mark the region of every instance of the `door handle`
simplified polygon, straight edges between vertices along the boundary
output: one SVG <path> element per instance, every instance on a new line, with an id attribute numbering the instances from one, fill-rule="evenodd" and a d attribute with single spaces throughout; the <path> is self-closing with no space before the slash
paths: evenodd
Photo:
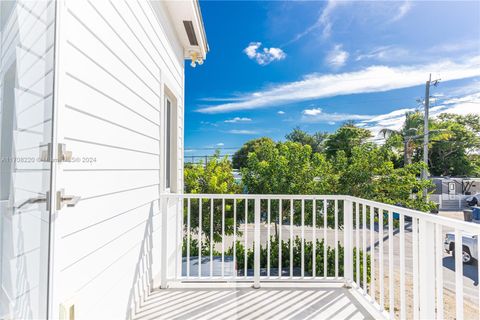
<path id="1" fill-rule="evenodd" d="M 16 206 L 15 205 L 15 209 L 19 209 L 29 204 L 33 204 L 46 202 L 47 201 L 47 197 L 43 196 L 39 196 L 41 197 L 30 198 L 21 203 L 20 205 Z"/>
<path id="2" fill-rule="evenodd" d="M 57 210 L 61 210 L 65 205 L 68 207 L 74 207 L 80 201 L 81 197 L 79 196 L 69 195 L 65 195 L 64 193 L 64 189 L 59 190 L 61 191 L 57 191 L 56 204 L 56 208 Z"/>

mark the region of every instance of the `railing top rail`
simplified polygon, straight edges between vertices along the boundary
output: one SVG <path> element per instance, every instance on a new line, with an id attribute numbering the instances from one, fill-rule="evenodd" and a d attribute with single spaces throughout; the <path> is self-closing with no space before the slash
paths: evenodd
<path id="1" fill-rule="evenodd" d="M 303 199 L 307 200 L 314 200 L 312 199 L 321 200 L 325 199 L 332 200 L 344 200 L 349 196 L 341 195 L 314 195 L 280 194 L 179 194 L 165 193 L 160 195 L 160 197 L 167 198 L 171 197 L 173 198 L 177 197 L 195 199 L 200 199 L 198 198 L 207 199 L 263 199 L 289 199 L 299 200 Z"/>
<path id="2" fill-rule="evenodd" d="M 276 199 L 289 200 L 291 199 L 296 200 L 321 200 L 325 199 L 330 200 L 346 200 L 363 203 L 370 206 L 392 211 L 433 223 L 439 224 L 447 227 L 454 228 L 470 233 L 478 235 L 480 234 L 480 224 L 471 223 L 451 218 L 430 214 L 420 211 L 383 203 L 356 197 L 345 195 L 303 195 L 281 194 L 181 194 L 165 193 L 160 195 L 160 198 L 164 198 L 203 199 L 253 199 L 278 200 Z"/>
<path id="3" fill-rule="evenodd" d="M 363 203 L 370 206 L 384 209 L 393 211 L 397 213 L 401 213 L 411 217 L 422 219 L 422 220 L 461 230 L 467 232 L 478 235 L 480 235 L 480 224 L 471 223 L 447 217 L 440 216 L 435 214 L 428 214 L 425 212 L 420 211 L 401 207 L 356 197 L 350 196 L 345 196 L 345 200 L 356 201 Z"/>

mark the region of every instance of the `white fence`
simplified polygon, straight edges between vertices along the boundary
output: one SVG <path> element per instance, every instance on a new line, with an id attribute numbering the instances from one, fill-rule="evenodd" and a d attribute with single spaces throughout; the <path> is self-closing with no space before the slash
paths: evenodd
<path id="1" fill-rule="evenodd" d="M 463 239 L 464 234 L 480 235 L 480 225 L 447 218 L 390 205 L 348 196 L 332 195 L 285 195 L 169 194 L 161 197 L 169 206 L 177 202 L 182 222 L 178 231 L 177 256 L 175 263 L 176 277 L 173 281 L 251 281 L 254 287 L 260 287 L 262 282 L 270 281 L 321 282 L 342 282 L 356 290 L 387 317 L 405 319 L 444 318 L 445 301 L 444 278 L 444 246 L 445 232 L 453 231 L 456 239 Z M 464 318 L 464 296 L 462 246 L 455 246 L 454 280 L 455 286 L 454 295 L 455 315 L 458 320 Z M 480 289 L 477 296 L 480 302 Z"/>

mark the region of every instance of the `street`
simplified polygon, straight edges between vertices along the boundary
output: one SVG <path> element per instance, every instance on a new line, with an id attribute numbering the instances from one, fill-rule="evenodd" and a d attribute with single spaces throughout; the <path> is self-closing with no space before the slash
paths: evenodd
<path id="1" fill-rule="evenodd" d="M 478 304 L 478 271 L 476 263 L 471 265 L 463 264 L 463 270 L 464 298 Z M 455 265 L 453 257 L 443 250 L 443 240 L 447 232 L 454 231 L 450 229 L 444 228 L 442 238 L 438 245 L 442 246 L 444 271 L 443 276 L 445 289 L 455 292 Z M 413 263 L 412 238 L 410 222 L 405 222 L 405 269 L 408 276 L 412 277 Z M 399 229 L 394 229 L 394 235 L 393 239 L 394 247 L 394 273 L 398 273 L 400 266 L 400 251 L 399 249 L 400 237 Z M 384 274 L 388 276 L 388 254 L 389 250 L 388 243 L 388 227 L 384 231 Z M 379 237 L 378 226 L 376 225 L 374 232 L 375 243 L 374 258 L 376 269 L 378 272 L 379 250 Z M 252 248 L 254 236 L 254 224 L 247 224 L 247 245 Z M 261 224 L 261 244 L 264 248 L 267 244 L 268 228 L 266 224 Z M 335 231 L 332 229 L 327 229 L 327 246 L 334 247 Z M 290 238 L 290 225 L 282 225 L 282 239 L 287 242 Z M 312 241 L 313 237 L 313 228 L 305 225 L 304 234 L 306 241 Z M 317 239 L 323 239 L 324 232 L 323 228 L 316 228 L 315 234 Z M 370 229 L 365 229 L 366 237 L 367 251 L 370 251 Z M 293 237 L 301 237 L 301 227 L 293 226 Z M 227 236 L 225 242 L 225 248 L 230 247 L 233 243 L 233 236 Z M 342 246 L 344 239 L 343 230 L 338 230 L 338 241 Z M 362 247 L 362 241 L 363 230 L 359 229 L 359 246 Z M 275 236 L 275 226 L 272 224 L 270 228 L 270 234 Z M 354 229 L 353 245 L 356 246 L 356 233 Z M 239 231 L 244 233 L 244 225 L 240 225 Z M 243 243 L 244 237 L 237 237 L 237 240 Z M 221 251 L 221 244 L 216 244 L 216 249 Z"/>

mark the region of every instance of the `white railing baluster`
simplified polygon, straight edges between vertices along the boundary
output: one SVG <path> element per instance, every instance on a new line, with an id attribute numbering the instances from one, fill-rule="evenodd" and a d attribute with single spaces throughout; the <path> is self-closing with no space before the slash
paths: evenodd
<path id="1" fill-rule="evenodd" d="M 312 277 L 316 278 L 316 241 L 317 243 L 316 236 L 316 199 L 313 199 L 312 202 L 312 252 Z"/>
<path id="2" fill-rule="evenodd" d="M 420 219 L 419 224 L 419 301 L 419 317 L 423 319 L 430 319 L 435 317 L 435 241 L 435 235 L 434 224 L 424 219 Z"/>
<path id="3" fill-rule="evenodd" d="M 394 272 L 393 267 L 394 263 L 393 258 L 394 257 L 393 252 L 394 249 L 393 244 L 393 212 L 390 210 L 388 210 L 388 236 L 389 240 L 388 244 L 389 252 L 388 256 L 389 262 L 388 260 L 389 272 L 389 304 L 390 318 L 393 319 L 395 315 L 394 310 Z"/>
<path id="4" fill-rule="evenodd" d="M 353 222 L 353 203 L 349 198 L 344 201 L 344 207 L 343 211 L 344 217 L 344 274 L 345 284 L 348 288 L 353 281 L 353 248 L 352 244 L 353 228 L 352 224 Z"/>
<path id="5" fill-rule="evenodd" d="M 378 209 L 379 225 L 379 286 L 380 292 L 379 299 L 380 307 L 383 312 L 384 308 L 384 234 L 383 217 L 384 213 L 383 209 L 379 207 Z"/>
<path id="6" fill-rule="evenodd" d="M 290 203 L 290 278 L 294 277 L 293 276 L 293 226 L 294 206 L 294 200 L 295 199 L 291 198 Z"/>
<path id="7" fill-rule="evenodd" d="M 191 221 L 190 215 L 191 217 L 191 200 L 189 197 L 187 200 L 187 245 L 186 250 L 187 254 L 186 261 L 186 275 L 188 279 L 190 276 L 190 249 L 191 235 L 190 231 L 191 225 L 190 219 Z"/>
<path id="8" fill-rule="evenodd" d="M 356 246 L 355 251 L 356 253 L 355 257 L 356 257 L 355 261 L 356 265 L 356 282 L 358 287 L 362 286 L 361 285 L 360 278 L 360 258 L 359 247 L 360 249 L 359 240 L 359 228 L 360 224 L 359 215 L 359 203 L 360 202 L 356 201 L 355 220 L 355 233 L 356 237 L 355 242 Z"/>
<path id="9" fill-rule="evenodd" d="M 376 292 L 375 281 L 376 283 L 375 274 L 375 226 L 374 222 L 375 216 L 375 208 L 372 206 L 370 206 L 370 245 L 371 263 L 371 267 L 370 272 L 371 270 L 370 278 L 371 276 L 371 282 L 370 295 L 374 302 L 375 300 L 376 302 Z"/>
<path id="10" fill-rule="evenodd" d="M 418 222 L 417 218 L 412 218 L 412 233 L 413 267 L 413 318 L 418 320 L 419 316 L 419 298 L 418 283 L 419 279 L 418 274 L 419 274 L 418 261 Z"/>
<path id="11" fill-rule="evenodd" d="M 237 199 L 233 199 L 233 248 L 233 265 L 234 271 L 233 269 L 232 275 L 235 279 L 237 275 L 237 267 L 238 269 L 237 262 L 236 250 L 237 240 L 237 233 L 236 229 L 237 223 Z"/>
<path id="12" fill-rule="evenodd" d="M 221 271 L 221 275 L 222 279 L 224 277 L 225 261 L 225 240 L 224 242 L 225 234 L 225 198 L 223 198 L 222 201 L 222 240 L 221 264 L 222 269 Z"/>
<path id="13" fill-rule="evenodd" d="M 436 317 L 438 319 L 444 319 L 443 284 L 443 247 L 442 226 L 439 224 L 435 224 L 435 254 L 436 264 L 435 262 L 436 268 L 436 312 L 437 310 Z"/>
<path id="14" fill-rule="evenodd" d="M 213 225 L 214 205 L 214 199 L 212 198 L 210 202 L 210 277 L 214 276 L 213 275 Z"/>
<path id="15" fill-rule="evenodd" d="M 405 275 L 405 216 L 402 212 L 399 217 L 400 221 L 400 319 L 406 319 L 406 303 L 405 298 L 406 300 Z"/>
<path id="16" fill-rule="evenodd" d="M 278 211 L 279 217 L 279 221 L 278 225 L 279 225 L 278 245 L 278 252 L 279 250 L 278 257 L 278 277 L 281 278 L 282 276 L 282 248 L 283 244 L 282 239 L 282 199 L 279 199 L 279 213 Z"/>
<path id="17" fill-rule="evenodd" d="M 260 213 L 261 209 L 261 199 L 257 197 L 254 201 L 254 283 L 253 287 L 256 289 L 260 288 L 260 221 L 261 217 Z"/>
<path id="18" fill-rule="evenodd" d="M 338 280 L 339 275 L 338 268 L 339 270 L 338 261 L 338 213 L 338 201 L 336 198 L 334 201 L 334 238 L 335 244 L 334 242 L 335 254 L 335 278 L 337 278 Z"/>
<path id="19" fill-rule="evenodd" d="M 198 243 L 198 276 L 200 279 L 201 275 L 202 267 L 201 268 L 202 262 L 202 198 L 199 198 L 199 224 Z"/>
<path id="20" fill-rule="evenodd" d="M 324 254 L 323 258 L 324 262 L 324 278 L 326 278 L 328 274 L 327 266 L 328 266 L 327 244 L 327 230 L 328 226 L 327 222 L 328 210 L 328 201 L 325 197 L 323 201 L 324 213 L 324 217 L 323 215 L 324 221 L 323 223 L 324 227 L 323 233 L 324 237 Z"/>
<path id="21" fill-rule="evenodd" d="M 456 305 L 456 319 L 464 319 L 463 292 L 463 268 L 462 249 L 463 243 L 462 232 L 456 228 L 455 231 L 455 237 L 454 239 L 455 243 L 454 247 L 455 253 L 455 281 L 456 287 L 455 285 Z"/>
<path id="22" fill-rule="evenodd" d="M 248 199 L 245 199 L 245 214 L 244 233 L 244 275 L 245 279 L 247 277 L 248 257 L 248 244 L 247 240 L 248 236 L 247 228 L 248 220 Z"/>
<path id="23" fill-rule="evenodd" d="M 271 245 L 271 234 L 270 230 L 271 224 L 271 201 L 272 200 L 268 199 L 267 208 L 267 277 L 270 278 L 270 263 Z"/>
<path id="24" fill-rule="evenodd" d="M 304 273 L 305 261 L 304 256 L 305 252 L 305 248 L 304 244 L 305 242 L 305 238 L 304 217 L 305 214 L 304 209 L 304 199 L 302 199 L 301 202 L 301 248 L 301 277 L 304 278 Z"/>
<path id="25" fill-rule="evenodd" d="M 367 278 L 367 256 L 366 235 L 366 209 L 367 209 L 365 204 L 362 204 L 362 235 L 363 265 L 363 289 L 366 294 L 367 292 L 368 287 Z"/>
<path id="26" fill-rule="evenodd" d="M 176 271 L 175 278 L 178 279 L 182 277 L 183 270 L 182 269 L 183 259 L 182 254 L 184 234 L 184 200 L 180 197 L 176 197 L 176 213 L 179 218 L 177 221 L 178 238 L 177 241 L 176 252 L 181 253 L 176 255 L 176 260 L 175 258 L 176 266 Z"/>

